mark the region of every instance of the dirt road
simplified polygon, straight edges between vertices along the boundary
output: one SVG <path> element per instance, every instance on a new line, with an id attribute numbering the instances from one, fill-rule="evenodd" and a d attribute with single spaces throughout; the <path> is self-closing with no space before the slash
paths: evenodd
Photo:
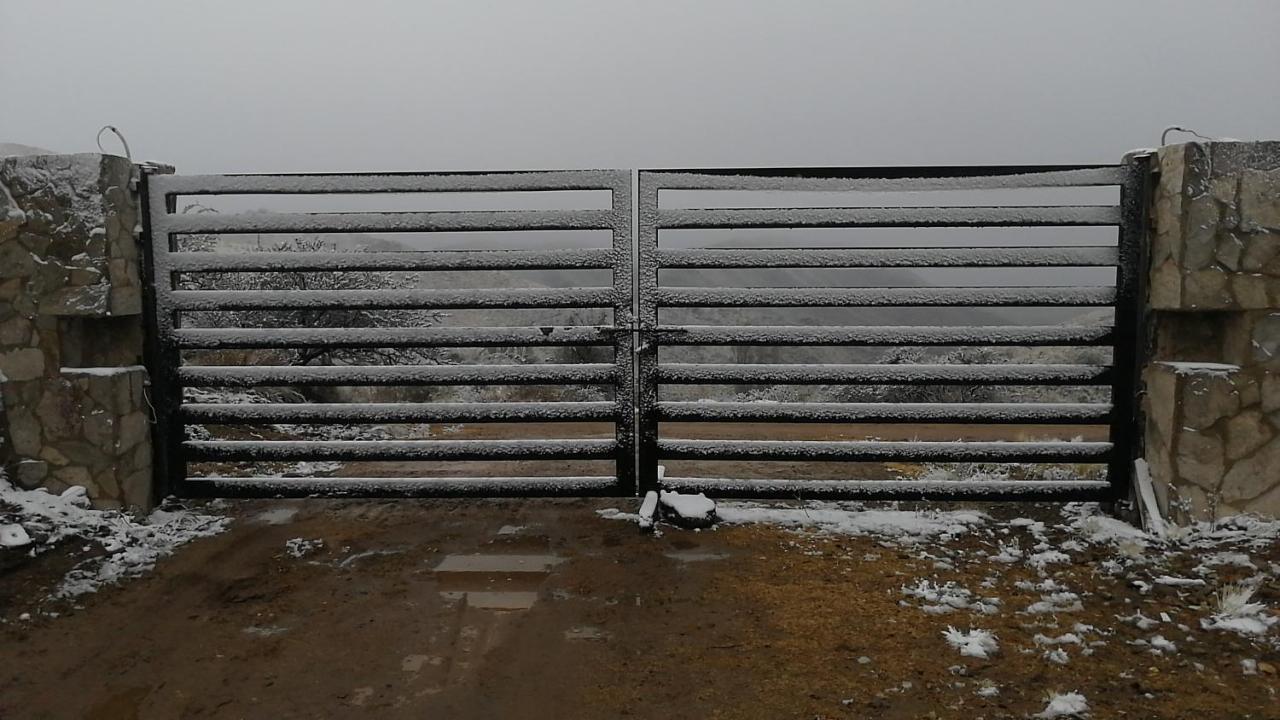
<path id="1" fill-rule="evenodd" d="M 228 533 L 189 544 L 148 576 L 88 597 L 81 608 L 44 606 L 63 615 L 18 621 L 66 565 L 52 554 L 8 570 L 0 581 L 26 590 L 0 597 L 0 718 L 134 718 L 1024 718 L 1043 709 L 1047 690 L 1078 690 L 1088 697 L 1095 718 L 1259 718 L 1280 716 L 1275 669 L 1280 657 L 1230 633 L 1199 633 L 1187 605 L 1204 601 L 1211 589 L 1158 587 L 1145 593 L 1124 579 L 1099 573 L 1100 553 L 1085 549 L 1052 573 L 1057 581 L 1082 591 L 1085 608 L 1067 615 L 1032 617 L 1015 613 L 1041 597 L 1017 584 L 1043 580 L 1026 566 L 999 566 L 958 552 L 993 546 L 1000 534 L 966 535 L 936 549 L 886 545 L 872 537 L 805 535 L 765 525 L 724 526 L 700 533 L 669 528 L 658 537 L 639 534 L 632 523 L 601 518 L 595 510 L 612 502 L 576 501 L 256 501 L 224 506 L 236 519 Z M 951 580 L 1002 598 L 1000 614 L 933 616 L 903 602 L 902 587 L 920 578 Z M 1096 626 L 1103 644 L 1063 666 L 1043 659 L 1032 635 L 1065 633 L 1075 622 Z M 1153 654 L 1151 647 L 1129 644 L 1152 635 L 1116 619 L 1137 610 L 1153 617 L 1166 610 L 1193 629 L 1163 631 L 1182 648 L 1177 654 Z M 1002 648 L 991 660 L 960 657 L 940 636 L 950 624 L 992 628 Z M 1008 507 L 994 513 L 1060 519 L 1056 508 Z M 294 537 L 323 543 L 295 558 L 285 547 Z M 1280 558 L 1273 546 L 1252 558 L 1261 567 Z M 1256 659 L 1263 670 L 1243 675 L 1241 659 Z M 1275 606 L 1277 589 L 1268 585 L 1259 598 Z M 954 554 L 939 566 L 938 552 Z"/>

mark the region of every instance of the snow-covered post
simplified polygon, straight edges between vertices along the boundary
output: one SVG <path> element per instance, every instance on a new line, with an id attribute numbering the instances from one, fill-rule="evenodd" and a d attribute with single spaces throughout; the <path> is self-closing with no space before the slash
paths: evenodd
<path id="1" fill-rule="evenodd" d="M 125 158 L 99 154 L 13 156 L 0 158 L 0 398 L 0 456 L 11 481 L 28 488 L 43 486 L 57 492 L 74 485 L 83 486 L 98 507 L 148 507 L 152 501 L 150 421 L 144 394 L 142 291 L 138 237 L 141 220 L 139 198 L 136 191 L 137 168 Z"/>
<path id="2" fill-rule="evenodd" d="M 1152 352 L 1145 368 L 1145 451 L 1158 501 L 1176 520 L 1201 519 L 1247 511 L 1280 518 L 1280 142 L 1213 142 L 1166 146 L 1159 151 L 1159 178 L 1153 200 L 1148 291 Z"/>

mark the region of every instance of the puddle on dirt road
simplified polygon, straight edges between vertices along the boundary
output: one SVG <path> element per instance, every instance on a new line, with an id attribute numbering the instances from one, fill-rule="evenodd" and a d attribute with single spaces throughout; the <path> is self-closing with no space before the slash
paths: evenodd
<path id="1" fill-rule="evenodd" d="M 452 601 L 459 601 L 474 609 L 501 611 L 525 610 L 532 607 L 538 596 L 537 590 L 555 567 L 565 561 L 562 557 L 546 554 L 517 555 L 512 554 L 478 555 L 447 555 L 434 569 L 441 598 Z"/>
<path id="2" fill-rule="evenodd" d="M 675 550 L 664 553 L 664 556 L 682 563 L 716 561 L 726 559 L 731 556 L 726 553 L 720 553 L 702 550 L 689 549 L 687 550 Z"/>
<path id="3" fill-rule="evenodd" d="M 565 558 L 546 553 L 508 554 L 456 554 L 445 556 L 433 569 L 434 587 L 442 603 L 423 645 L 411 649 L 412 654 L 400 655 L 399 661 L 411 694 L 420 697 L 436 694 L 465 680 L 483 660 L 486 654 L 502 641 L 527 610 L 538 602 L 541 587 Z M 603 639 L 606 635 L 594 628 L 575 628 L 565 635 L 566 639 Z M 349 701 L 352 705 L 365 700 L 353 694 Z"/>
<path id="4" fill-rule="evenodd" d="M 293 507 L 277 507 L 256 514 L 249 518 L 249 522 L 254 524 L 277 525 L 289 524 L 299 512 L 299 508 Z"/>

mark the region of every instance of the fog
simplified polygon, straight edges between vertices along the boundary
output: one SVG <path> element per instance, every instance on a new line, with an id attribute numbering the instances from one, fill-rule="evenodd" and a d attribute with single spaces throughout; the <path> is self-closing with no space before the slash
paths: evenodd
<path id="1" fill-rule="evenodd" d="M 619 2 L 563 0 L 557 2 L 231 1 L 198 4 L 151 1 L 4 0 L 0 5 L 0 81 L 5 89 L 0 139 L 68 152 L 93 150 L 98 128 L 113 123 L 128 137 L 134 158 L 168 161 L 184 172 L 316 171 L 993 163 L 1115 162 L 1125 150 L 1156 145 L 1165 126 L 1177 123 L 1213 136 L 1257 138 L 1280 136 L 1280 99 L 1273 82 L 1280 65 L 1280 4 L 1268 0 L 1216 2 L 912 2 Z"/>

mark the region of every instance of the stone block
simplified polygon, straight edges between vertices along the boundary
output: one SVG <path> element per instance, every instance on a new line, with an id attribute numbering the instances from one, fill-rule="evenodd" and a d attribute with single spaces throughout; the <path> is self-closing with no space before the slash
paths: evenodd
<path id="1" fill-rule="evenodd" d="M 1274 438 L 1250 457 L 1236 462 L 1230 468 L 1222 480 L 1221 489 L 1222 498 L 1227 502 L 1234 504 L 1251 499 L 1280 484 L 1280 474 L 1277 470 L 1280 466 L 1280 438 Z"/>
<path id="2" fill-rule="evenodd" d="M 1247 410 L 1229 419 L 1225 428 L 1226 456 L 1228 460 L 1235 461 L 1252 453 L 1273 437 L 1275 433 L 1264 414 L 1258 410 Z"/>
<path id="3" fill-rule="evenodd" d="M 1267 171 L 1247 169 L 1241 172 L 1239 194 L 1240 200 L 1241 228 L 1245 230 L 1271 230 L 1280 229 L 1280 171 Z"/>
<path id="4" fill-rule="evenodd" d="M 1178 434 L 1176 442 L 1176 467 L 1179 480 L 1189 482 L 1209 491 L 1215 491 L 1223 481 L 1225 462 L 1223 442 L 1213 434 L 1190 430 L 1183 430 Z"/>
<path id="5" fill-rule="evenodd" d="M 43 461 L 27 459 L 17 462 L 15 468 L 15 478 L 17 485 L 25 489 L 34 489 L 41 486 L 49 474 L 48 465 Z"/>
<path id="6" fill-rule="evenodd" d="M 0 381 L 9 381 L 13 382 L 30 380 L 44 376 L 46 370 L 44 353 L 35 348 L 23 348 L 0 353 Z"/>

